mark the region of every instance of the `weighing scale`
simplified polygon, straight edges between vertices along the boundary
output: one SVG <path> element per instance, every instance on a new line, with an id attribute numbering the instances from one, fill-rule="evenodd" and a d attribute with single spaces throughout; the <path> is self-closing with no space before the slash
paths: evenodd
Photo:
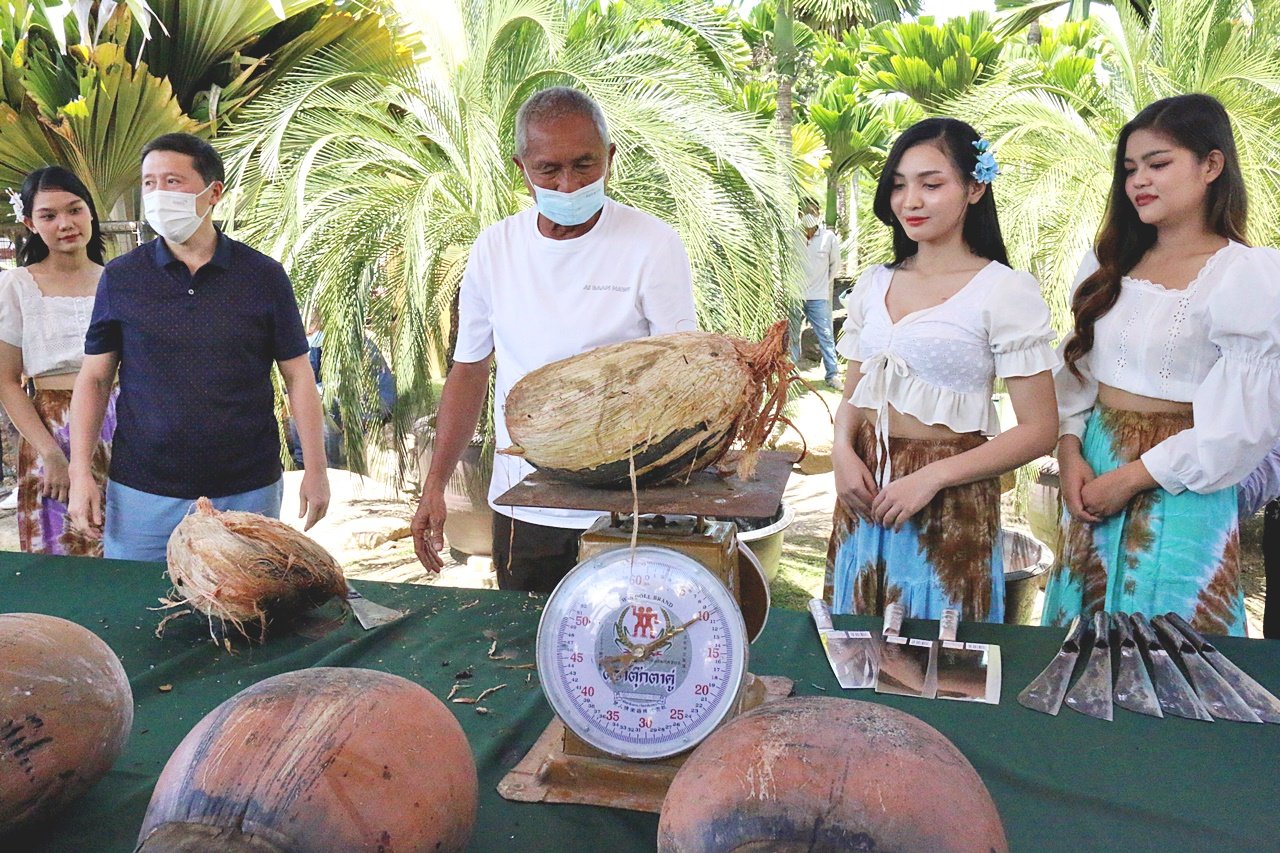
<path id="1" fill-rule="evenodd" d="M 702 470 L 683 483 L 640 489 L 636 500 L 629 490 L 606 490 L 568 483 L 537 470 L 495 501 L 505 505 L 602 510 L 609 513 L 581 535 L 579 561 L 548 598 L 538 629 L 537 668 L 544 691 L 557 716 L 531 750 L 498 785 L 500 795 L 515 801 L 580 803 L 658 812 L 670 782 L 690 751 L 723 722 L 762 703 L 791 694 L 791 679 L 754 676 L 747 671 L 749 643 L 762 631 L 768 608 L 768 584 L 748 548 L 739 546 L 736 525 L 710 516 L 769 518 L 777 512 L 793 460 L 789 453 L 762 453 L 751 482 Z M 630 513 L 639 501 L 639 529 Z"/>

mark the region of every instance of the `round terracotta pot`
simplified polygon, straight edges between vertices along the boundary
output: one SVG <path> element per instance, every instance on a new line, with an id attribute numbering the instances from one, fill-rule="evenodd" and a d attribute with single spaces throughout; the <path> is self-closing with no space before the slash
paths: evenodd
<path id="1" fill-rule="evenodd" d="M 20 825 L 48 817 L 86 791 L 108 772 L 127 744 L 133 720 L 133 699 L 127 676 L 118 657 L 99 636 L 73 622 L 39 613 L 0 614 L 0 836 Z"/>
<path id="2" fill-rule="evenodd" d="M 679 770 L 666 796 L 660 818 L 657 849 L 663 853 L 722 853 L 874 850 L 901 853 L 1005 853 L 1007 845 L 999 815 L 977 772 L 949 740 L 920 720 L 890 707 L 843 699 L 810 696 L 768 703 L 730 722 L 702 743 Z"/>

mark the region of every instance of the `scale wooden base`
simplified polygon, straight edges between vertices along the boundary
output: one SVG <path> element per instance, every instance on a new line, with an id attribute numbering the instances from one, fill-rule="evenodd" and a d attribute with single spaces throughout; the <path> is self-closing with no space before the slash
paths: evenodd
<path id="1" fill-rule="evenodd" d="M 794 458 L 786 453 L 761 453 L 755 479 L 744 483 L 735 476 L 723 477 L 707 471 L 695 473 L 688 483 L 639 490 L 638 501 L 640 513 L 693 516 L 696 520 L 669 523 L 661 519 L 642 519 L 637 544 L 662 546 L 688 554 L 716 574 L 737 597 L 752 640 L 762 631 L 769 607 L 767 586 L 749 549 L 738 547 L 735 524 L 708 521 L 705 516 L 769 518 L 777 511 Z M 512 801 L 587 804 L 658 813 L 673 777 L 692 751 L 652 762 L 623 759 L 594 748 L 573 733 L 557 718 L 547 727 L 528 754 L 499 782 L 498 793 Z M 584 559 L 601 551 L 630 546 L 630 527 L 619 516 L 633 510 L 632 492 L 596 489 L 558 481 L 537 471 L 495 501 L 504 505 L 603 510 L 612 514 L 584 533 L 579 554 Z M 793 683 L 790 678 L 747 675 L 732 716 L 792 694 Z"/>
<path id="2" fill-rule="evenodd" d="M 655 813 L 659 812 L 671 781 L 691 752 L 654 762 L 643 762 L 621 759 L 595 749 L 571 733 L 557 717 L 548 726 L 530 751 L 498 784 L 498 793 L 509 801 L 587 804 Z M 788 697 L 793 690 L 793 681 L 787 677 L 749 675 L 740 697 L 738 714 L 764 703 Z"/>

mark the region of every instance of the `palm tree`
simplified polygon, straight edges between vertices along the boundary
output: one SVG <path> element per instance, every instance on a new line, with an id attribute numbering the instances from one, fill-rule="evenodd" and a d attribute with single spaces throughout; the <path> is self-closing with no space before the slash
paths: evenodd
<path id="1" fill-rule="evenodd" d="M 472 242 L 481 230 L 531 203 L 511 159 L 516 109 L 531 92 L 553 84 L 572 84 L 590 93 L 605 110 L 618 149 L 609 194 L 669 221 L 683 237 L 694 269 L 699 314 L 703 326 L 755 337 L 780 315 L 784 290 L 794 276 L 792 249 L 795 196 L 772 141 L 768 122 L 738 109 L 735 81 L 724 73 L 724 58 L 746 64 L 747 46 L 709 0 L 689 0 L 675 5 L 563 3 L 552 0 L 457 0 L 456 6 L 422 24 L 428 61 L 417 69 L 353 77 L 326 55 L 312 56 L 242 111 L 222 145 L 244 198 L 240 233 L 284 260 L 301 291 L 317 306 L 327 328 L 323 368 L 329 375 L 364 376 L 363 329 L 370 320 L 387 331 L 388 352 L 402 397 L 419 393 L 443 373 L 451 329 L 450 312 Z M 360 387 L 346 382 L 336 393 L 344 414 L 358 411 Z M 359 459 L 360 437 L 350 433 L 349 455 Z"/>
<path id="2" fill-rule="evenodd" d="M 980 11 L 940 22 L 928 15 L 908 22 L 883 23 L 863 32 L 861 50 L 866 57 L 860 83 L 866 91 L 896 92 L 908 96 L 927 109 L 935 112 L 939 106 L 985 78 L 997 63 L 1004 43 L 992 30 L 989 17 Z"/>
<path id="3" fill-rule="evenodd" d="M 1003 35 L 1011 35 L 1030 26 L 1036 25 L 1040 17 L 1064 6 L 1068 6 L 1067 19 L 1071 21 L 1087 20 L 1091 16 L 1092 5 L 1124 6 L 1146 21 L 1149 20 L 1154 0 L 1069 0 L 996 0 L 995 4 L 998 11 L 1009 11 L 1013 13 L 1004 17 L 998 28 Z"/>
<path id="4" fill-rule="evenodd" d="M 1280 156 L 1273 139 L 1280 113 L 1280 73 L 1275 36 L 1279 13 L 1275 0 L 1247 3 L 1238 0 L 1160 0 L 1153 4 L 1149 24 L 1128 7 L 1119 7 L 1120 28 L 1113 30 L 1088 22 L 1047 31 L 1044 43 L 1013 54 L 994 77 L 947 105 L 951 112 L 974 121 L 992 140 L 1005 172 L 996 185 L 1006 237 L 1016 265 L 1033 270 L 1043 283 L 1060 330 L 1068 324 L 1067 291 L 1082 254 L 1089 248 L 1101 220 L 1109 189 L 1115 140 L 1122 125 L 1145 105 L 1159 98 L 1187 92 L 1207 92 L 1222 101 L 1232 117 L 1250 196 L 1250 239 L 1272 246 L 1280 242 Z"/>
<path id="5" fill-rule="evenodd" d="M 91 3 L 86 0 L 18 0 L 0 7 L 0 187 L 17 185 L 29 170 L 54 162 L 69 167 L 85 181 L 100 212 L 120 218 L 137 216 L 137 153 L 148 140 L 164 132 L 183 131 L 211 135 L 240 108 L 265 91 L 302 58 L 320 50 L 341 51 L 353 69 L 360 70 L 392 60 L 393 45 L 380 16 L 371 11 L 346 12 L 332 0 L 222 0 L 200 3 L 165 0 L 130 0 L 118 4 Z"/>

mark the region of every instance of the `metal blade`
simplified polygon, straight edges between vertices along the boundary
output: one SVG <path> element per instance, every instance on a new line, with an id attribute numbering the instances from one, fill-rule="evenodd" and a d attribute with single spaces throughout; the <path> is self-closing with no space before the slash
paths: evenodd
<path id="1" fill-rule="evenodd" d="M 1068 706 L 1080 713 L 1109 721 L 1113 718 L 1111 651 L 1108 633 L 1108 618 L 1105 612 L 1099 611 L 1094 614 L 1094 644 L 1088 663 L 1080 678 L 1067 694 L 1065 701 Z"/>
<path id="2" fill-rule="evenodd" d="M 1132 634 L 1128 614 L 1116 613 L 1111 616 L 1116 635 L 1119 655 L 1118 669 L 1113 693 L 1115 704 L 1132 711 L 1160 718 L 1164 716 L 1160 708 L 1148 671 Z"/>
<path id="3" fill-rule="evenodd" d="M 1212 723 L 1213 718 L 1193 691 L 1172 659 L 1164 649 L 1159 639 L 1142 613 L 1131 614 L 1133 632 L 1140 651 L 1147 661 L 1153 680 L 1155 692 L 1163 713 Z"/>
<path id="4" fill-rule="evenodd" d="M 394 621 L 404 616 L 407 612 L 389 608 L 366 599 L 347 582 L 346 600 L 357 620 L 364 630 L 369 630 Z"/>
<path id="5" fill-rule="evenodd" d="M 812 599 L 809 604 L 823 647 L 833 671 L 842 688 L 851 689 L 870 688 L 874 686 L 879 666 L 879 647 L 873 635 L 866 631 L 837 631 L 833 629 L 829 604 L 820 599 Z"/>
<path id="6" fill-rule="evenodd" d="M 880 655 L 880 665 L 875 686 L 875 692 L 927 698 L 932 698 L 932 692 L 928 690 L 927 675 L 931 641 L 904 638 L 899 636 L 885 636 Z"/>
<path id="7" fill-rule="evenodd" d="M 848 689 L 874 688 L 879 668 L 879 647 L 873 635 L 866 631 L 830 631 L 822 637 L 828 659 L 841 687 Z"/>
<path id="8" fill-rule="evenodd" d="M 958 611 L 948 609 L 943 612 L 940 622 L 939 640 L 933 644 L 929 662 L 929 674 L 925 680 L 933 687 L 935 698 L 998 704 L 1001 678 L 999 648 L 985 644 L 958 642 L 956 638 L 959 620 Z"/>
<path id="9" fill-rule="evenodd" d="M 1017 695 L 1017 702 L 1030 709 L 1052 715 L 1058 715 L 1080 652 L 1080 645 L 1086 624 L 1080 617 L 1076 617 L 1072 622 L 1058 653 L 1042 672 Z"/>
<path id="10" fill-rule="evenodd" d="M 1242 722 L 1262 723 L 1260 719 L 1213 667 L 1196 652 L 1194 645 L 1163 618 L 1159 615 L 1150 621 L 1166 645 L 1179 654 L 1197 694 L 1214 717 Z"/>
<path id="11" fill-rule="evenodd" d="M 933 643 L 929 641 L 902 637 L 900 633 L 904 610 L 900 603 L 894 602 L 886 607 L 879 667 L 875 688 L 876 692 L 927 698 L 933 698 L 927 678 L 930 653 Z"/>
<path id="12" fill-rule="evenodd" d="M 1182 633 L 1256 714 L 1264 721 L 1270 723 L 1280 723 L 1280 701 L 1254 679 L 1242 670 L 1175 613 L 1166 614 L 1168 621 Z"/>

